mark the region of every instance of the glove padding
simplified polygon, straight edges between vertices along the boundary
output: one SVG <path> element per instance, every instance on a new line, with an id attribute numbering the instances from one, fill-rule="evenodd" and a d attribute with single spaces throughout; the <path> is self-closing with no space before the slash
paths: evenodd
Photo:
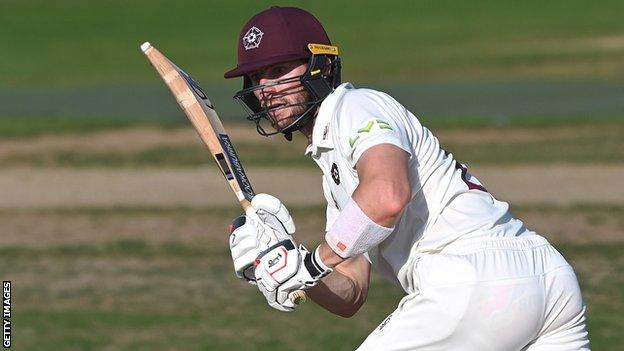
<path id="1" fill-rule="evenodd" d="M 311 253 L 302 245 L 297 248 L 293 240 L 288 239 L 280 242 L 263 252 L 256 260 L 255 276 L 258 287 L 265 297 L 270 306 L 281 311 L 289 312 L 294 310 L 296 305 L 289 297 L 290 293 L 296 290 L 306 289 L 316 285 L 321 278 L 332 272 L 332 269 L 323 264 L 318 255 L 318 249 Z"/>
<path id="2" fill-rule="evenodd" d="M 266 194 L 258 194 L 252 198 L 251 204 L 260 220 L 272 228 L 277 231 L 282 230 L 290 234 L 291 235 L 295 233 L 296 228 L 293 220 L 289 212 L 279 199 L 271 195 Z"/>
<path id="3" fill-rule="evenodd" d="M 253 274 L 254 262 L 259 254 L 278 242 L 289 239 L 295 231 L 295 225 L 287 209 L 277 198 L 266 194 L 258 194 L 252 200 L 252 207 L 247 210 L 245 216 L 236 217 L 229 228 L 230 238 L 230 248 L 236 274 L 238 278 L 244 279 L 251 283 L 256 282 Z"/>

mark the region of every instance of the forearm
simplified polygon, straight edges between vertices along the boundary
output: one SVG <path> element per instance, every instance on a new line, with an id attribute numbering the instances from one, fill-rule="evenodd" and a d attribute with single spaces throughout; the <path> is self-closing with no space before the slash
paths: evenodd
<path id="1" fill-rule="evenodd" d="M 411 197 L 411 191 L 407 169 L 409 154 L 394 145 L 382 144 L 371 148 L 363 154 L 357 164 L 359 183 L 352 196 L 352 200 L 345 205 L 325 236 L 326 240 L 317 248 L 318 258 L 324 264 L 335 271 L 324 278 L 318 285 L 308 290 L 312 300 L 333 313 L 347 317 L 352 316 L 359 308 L 366 298 L 370 276 L 370 264 L 362 254 L 380 243 L 392 233 L 393 228 Z"/>
<path id="2" fill-rule="evenodd" d="M 365 301 L 367 295 L 370 276 L 370 265 L 363 255 L 346 260 L 341 264 L 337 265 L 332 273 L 322 279 L 319 284 L 307 290 L 308 296 L 320 306 L 333 313 L 343 317 L 351 317 L 356 313 Z"/>
<path id="3" fill-rule="evenodd" d="M 328 266 L 333 268 L 348 259 L 343 258 L 336 253 L 325 240 L 318 247 L 320 257 L 323 263 Z"/>

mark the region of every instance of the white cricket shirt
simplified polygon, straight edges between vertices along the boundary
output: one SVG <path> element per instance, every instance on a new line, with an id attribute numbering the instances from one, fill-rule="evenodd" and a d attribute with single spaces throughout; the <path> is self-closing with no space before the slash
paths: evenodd
<path id="1" fill-rule="evenodd" d="M 325 99 L 321 105 L 313 129 L 312 141 L 305 153 L 316 162 L 322 171 L 324 195 L 328 203 L 326 230 L 329 229 L 359 183 L 358 176 L 355 166 L 360 156 L 370 147 L 380 144 L 392 144 L 406 151 L 410 156 L 408 165 L 412 196 L 391 235 L 376 247 L 368 251 L 367 256 L 372 264 L 383 276 L 400 285 L 410 294 L 414 290 L 413 278 L 414 260 L 418 254 L 437 251 L 461 237 L 498 236 L 514 236 L 525 232 L 522 222 L 513 218 L 508 211 L 508 204 L 497 200 L 481 186 L 478 180 L 467 172 L 465 167 L 454 160 L 452 155 L 441 148 L 437 139 L 411 112 L 387 94 L 369 89 L 356 89 L 349 83 L 344 83 Z"/>

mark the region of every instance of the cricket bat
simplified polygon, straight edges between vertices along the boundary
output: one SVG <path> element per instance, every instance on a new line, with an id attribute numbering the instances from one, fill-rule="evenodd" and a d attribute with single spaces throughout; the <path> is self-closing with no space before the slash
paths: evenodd
<path id="1" fill-rule="evenodd" d="M 178 103 L 194 127 L 201 139 L 212 155 L 216 163 L 239 202 L 247 214 L 254 213 L 251 207 L 251 200 L 255 195 L 254 191 L 232 144 L 212 103 L 197 82 L 148 42 L 144 42 L 140 47 L 158 73 L 169 88 Z M 299 290 L 290 293 L 289 297 L 293 303 L 298 304 L 306 301 L 305 291 Z"/>

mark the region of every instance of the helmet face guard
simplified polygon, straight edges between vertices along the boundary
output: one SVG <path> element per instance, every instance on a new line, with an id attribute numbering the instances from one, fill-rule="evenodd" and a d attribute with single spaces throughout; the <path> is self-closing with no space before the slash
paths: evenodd
<path id="1" fill-rule="evenodd" d="M 266 136 L 283 133 L 288 140 L 292 140 L 292 132 L 300 129 L 312 120 L 322 102 L 341 82 L 340 71 L 341 67 L 335 46 L 336 53 L 326 54 L 314 54 L 314 46 L 310 43 L 310 49 L 313 53 L 309 59 L 306 72 L 300 76 L 270 82 L 253 86 L 251 81 L 247 75 L 244 76 L 243 89 L 235 94 L 234 98 L 239 101 L 248 112 L 248 120 L 253 121 L 259 134 Z M 254 93 L 270 87 L 300 82 L 302 87 L 308 92 L 308 98 L 306 102 L 283 105 L 274 107 L 268 106 L 263 106 Z M 271 116 L 278 110 L 298 106 L 305 106 L 304 112 L 298 116 L 287 126 L 279 128 L 278 121 Z M 297 93 L 298 91 L 287 94 L 287 95 Z"/>

